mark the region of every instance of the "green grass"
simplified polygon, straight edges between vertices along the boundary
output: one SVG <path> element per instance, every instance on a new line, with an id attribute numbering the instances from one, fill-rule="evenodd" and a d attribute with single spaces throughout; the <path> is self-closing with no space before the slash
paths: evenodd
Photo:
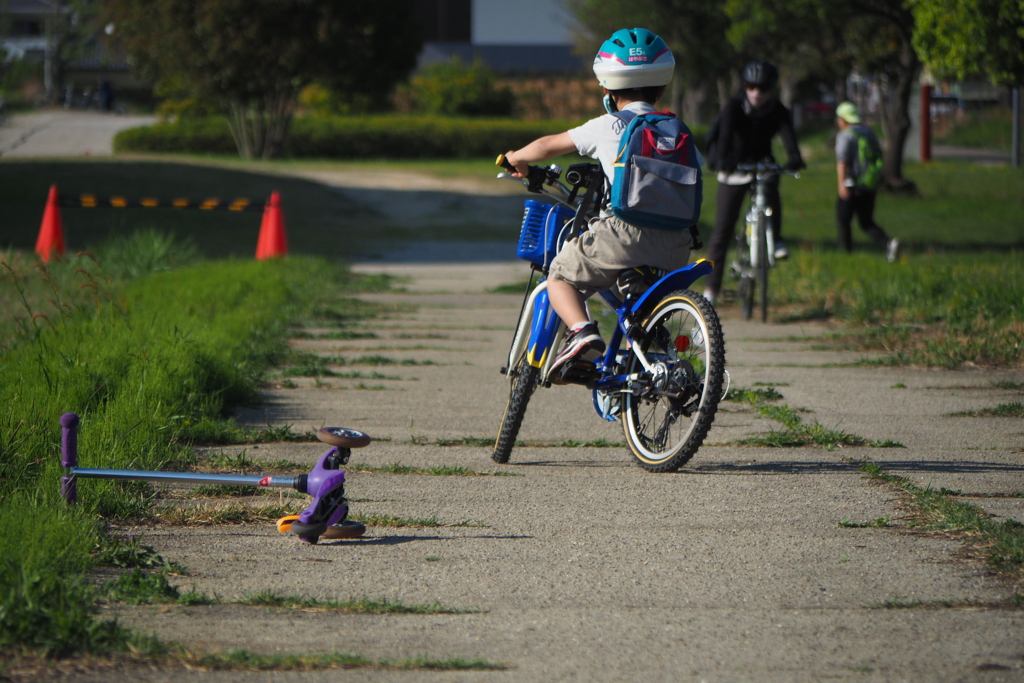
<path id="1" fill-rule="evenodd" d="M 955 416 L 986 417 L 1024 417 L 1024 403 L 1020 402 L 1012 402 L 1005 404 L 1000 404 L 996 406 L 979 410 L 971 411 L 963 411 L 951 413 L 948 415 Z"/>
<path id="2" fill-rule="evenodd" d="M 353 472 L 378 473 L 401 475 L 446 476 L 508 476 L 513 473 L 495 472 L 479 472 L 463 466 L 453 465 L 441 465 L 425 468 L 394 463 L 381 466 L 348 463 L 344 469 Z"/>
<path id="3" fill-rule="evenodd" d="M 1010 153 L 1012 145 L 1012 109 L 1001 106 L 985 110 L 969 112 L 961 119 L 957 120 L 944 135 L 935 137 L 935 142 L 939 144 L 986 149 Z"/>
<path id="4" fill-rule="evenodd" d="M 886 482 L 907 493 L 917 517 L 907 525 L 923 531 L 939 531 L 958 535 L 972 546 L 975 553 L 984 558 L 994 569 L 1019 577 L 1024 569 L 1024 525 L 1012 520 L 997 522 L 981 509 L 976 506 L 957 500 L 944 491 L 916 485 L 906 478 L 886 473 L 876 463 L 866 463 L 859 469 L 872 477 Z"/>
<path id="5" fill-rule="evenodd" d="M 449 527 L 485 527 L 486 525 L 480 522 L 473 522 L 466 520 L 453 523 L 448 523 L 440 521 L 434 516 L 427 518 L 407 518 L 390 515 L 366 514 L 357 513 L 348 515 L 347 519 L 370 526 L 397 528 L 426 528 Z"/>
<path id="6" fill-rule="evenodd" d="M 262 377 L 284 350 L 289 322 L 312 313 L 315 300 L 345 288 L 344 272 L 319 260 L 201 263 L 181 268 L 167 253 L 168 244 L 145 234 L 136 241 L 138 259 L 120 242 L 103 264 L 88 257 L 69 257 L 40 270 L 23 257 L 8 257 L 0 290 L 0 318 L 16 321 L 1 331 L 2 355 L 0 367 L 0 499 L 0 648 L 16 647 L 27 653 L 63 656 L 79 652 L 158 651 L 158 645 L 94 615 L 102 592 L 83 578 L 92 566 L 109 565 L 133 569 L 109 587 L 109 595 L 122 600 L 172 599 L 167 585 L 140 570 L 176 568 L 135 540 L 105 537 L 101 520 L 152 517 L 153 488 L 144 482 L 79 481 L 79 505 L 69 509 L 58 496 L 60 414 L 74 411 L 82 417 L 79 445 L 82 466 L 151 469 L 191 462 L 190 444 L 208 433 L 238 435 L 239 429 L 223 416 L 229 408 L 255 400 Z M 206 514 L 206 522 L 244 521 L 260 514 L 273 518 L 278 511 L 219 508 L 189 515 Z M 293 438 L 288 427 L 248 433 L 245 438 L 278 440 Z"/>
<path id="7" fill-rule="evenodd" d="M 845 518 L 838 523 L 838 526 L 842 528 L 883 528 L 889 525 L 891 518 L 890 516 L 884 516 L 868 522 L 855 522 Z"/>
<path id="8" fill-rule="evenodd" d="M 233 502 L 219 503 L 209 506 L 187 506 L 173 505 L 161 506 L 153 509 L 152 516 L 161 523 L 176 526 L 241 525 L 241 524 L 272 523 L 281 517 L 300 513 L 308 503 L 308 497 L 293 503 L 258 505 L 251 505 Z"/>
<path id="9" fill-rule="evenodd" d="M 1020 365 L 1024 360 L 1024 262 L 1012 250 L 1005 252 L 911 255 L 904 264 L 891 264 L 870 254 L 844 255 L 822 251 L 797 253 L 773 274 L 772 305 L 793 320 L 830 318 L 846 324 L 830 345 L 835 348 L 852 348 L 883 352 L 879 360 L 865 359 L 863 364 L 884 365 L 914 364 L 953 368 L 969 365 Z"/>
<path id="10" fill-rule="evenodd" d="M 102 591 L 105 598 L 113 602 L 121 602 L 132 605 L 165 603 L 178 602 L 181 596 L 177 588 L 168 583 L 164 573 L 152 573 L 136 568 L 130 572 L 124 573 L 116 579 L 105 584 Z"/>
<path id="11" fill-rule="evenodd" d="M 468 608 L 453 608 L 444 606 L 437 602 L 406 604 L 400 600 L 376 599 L 365 597 L 354 599 L 327 599 L 311 598 L 295 594 L 283 594 L 267 589 L 256 593 L 244 595 L 238 602 L 242 604 L 289 608 L 320 609 L 358 614 L 478 614 L 480 610 Z"/>
<path id="12" fill-rule="evenodd" d="M 830 450 L 845 446 L 903 447 L 899 445 L 890 445 L 884 446 L 879 444 L 897 444 L 891 441 L 869 443 L 861 437 L 847 433 L 838 429 L 826 427 L 816 420 L 810 425 L 804 423 L 797 411 L 787 405 L 772 405 L 768 403 L 781 400 L 784 396 L 771 386 L 757 389 L 750 389 L 739 387 L 731 387 L 724 400 L 751 405 L 758 416 L 781 423 L 783 427 L 780 431 L 770 427 L 768 433 L 740 439 L 733 442 L 740 445 L 788 448 L 814 445 Z"/>
<path id="13" fill-rule="evenodd" d="M 191 668 L 198 668 L 206 670 L 253 671 L 311 671 L 331 669 L 373 668 L 407 670 L 470 671 L 499 671 L 507 669 L 506 665 L 491 662 L 481 658 L 450 657 L 443 659 L 420 657 L 401 660 L 372 660 L 357 654 L 338 652 L 315 654 L 262 655 L 245 650 L 236 649 L 223 654 L 198 654 L 185 652 L 180 655 L 183 662 Z"/>

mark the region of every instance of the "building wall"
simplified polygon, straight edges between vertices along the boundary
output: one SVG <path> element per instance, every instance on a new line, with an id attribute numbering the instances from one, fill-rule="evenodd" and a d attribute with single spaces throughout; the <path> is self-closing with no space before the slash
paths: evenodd
<path id="1" fill-rule="evenodd" d="M 472 43 L 477 46 L 490 45 L 572 45 L 571 25 L 572 19 L 560 0 L 472 0 Z"/>

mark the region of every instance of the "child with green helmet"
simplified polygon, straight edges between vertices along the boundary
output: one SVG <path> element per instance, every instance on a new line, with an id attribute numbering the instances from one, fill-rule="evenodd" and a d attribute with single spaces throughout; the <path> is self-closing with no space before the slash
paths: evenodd
<path id="1" fill-rule="evenodd" d="M 553 361 L 549 377 L 558 377 L 560 368 L 572 360 L 595 360 L 606 348 L 595 322 L 588 317 L 585 301 L 592 293 L 613 287 L 622 270 L 640 266 L 649 266 L 665 270 L 674 270 L 687 265 L 692 239 L 689 231 L 641 228 L 619 219 L 605 208 L 590 222 L 589 229 L 566 243 L 550 265 L 547 291 L 552 306 L 569 330 L 565 344 Z M 656 111 L 654 105 L 663 94 L 674 73 L 675 63 L 672 53 L 660 37 L 644 28 L 617 30 L 601 47 L 594 60 L 593 70 L 604 91 L 604 102 L 607 114 L 563 133 L 543 137 L 518 150 L 508 152 L 504 158 L 517 169 L 516 177 L 526 177 L 529 165 L 574 152 L 598 160 L 609 182 L 614 182 L 617 155 L 626 124 L 612 112 L 631 112 L 637 115 Z"/>

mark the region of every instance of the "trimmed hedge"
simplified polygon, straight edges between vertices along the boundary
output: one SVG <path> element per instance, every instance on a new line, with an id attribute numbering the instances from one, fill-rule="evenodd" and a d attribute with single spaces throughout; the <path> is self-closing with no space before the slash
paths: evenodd
<path id="1" fill-rule="evenodd" d="M 493 156 L 496 150 L 517 149 L 541 136 L 565 131 L 579 123 L 566 121 L 520 121 L 512 119 L 472 119 L 445 117 L 402 116 L 348 117 L 330 116 L 294 118 L 283 156 L 298 158 L 476 158 Z M 114 150 L 119 152 L 238 154 L 225 118 L 213 117 L 129 129 L 119 132 L 114 138 Z"/>

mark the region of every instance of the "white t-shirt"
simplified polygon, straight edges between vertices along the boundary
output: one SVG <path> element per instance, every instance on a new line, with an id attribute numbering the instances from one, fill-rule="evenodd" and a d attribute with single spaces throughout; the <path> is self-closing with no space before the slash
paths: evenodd
<path id="1" fill-rule="evenodd" d="M 609 182 L 614 181 L 614 162 L 619 150 L 620 139 L 627 126 L 620 119 L 610 113 L 589 121 L 581 126 L 567 131 L 580 154 L 598 160 Z M 657 111 L 653 105 L 643 102 L 634 102 L 627 105 L 623 110 L 640 114 Z M 705 162 L 698 149 L 697 154 L 698 163 L 703 166 Z"/>

